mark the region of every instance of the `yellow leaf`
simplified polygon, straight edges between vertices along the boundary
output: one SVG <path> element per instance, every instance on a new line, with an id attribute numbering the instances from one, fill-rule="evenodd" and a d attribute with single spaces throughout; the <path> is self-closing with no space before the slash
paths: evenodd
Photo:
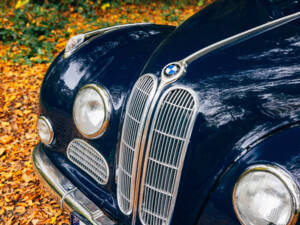
<path id="1" fill-rule="evenodd" d="M 66 32 L 73 33 L 74 30 L 70 27 L 66 30 L 68 31 Z"/>
<path id="2" fill-rule="evenodd" d="M 12 142 L 13 141 L 13 137 L 11 136 L 4 136 L 0 137 L 0 144 L 8 144 Z"/>
<path id="3" fill-rule="evenodd" d="M 38 40 L 41 41 L 47 38 L 43 35 L 42 35 L 40 36 L 39 36 Z"/>
<path id="4" fill-rule="evenodd" d="M 101 9 L 105 11 L 106 9 L 110 7 L 110 3 L 104 3 L 103 5 L 102 3 Z"/>
<path id="5" fill-rule="evenodd" d="M 29 3 L 30 0 L 18 0 L 15 6 L 16 9 L 20 8 L 24 6 Z"/>
<path id="6" fill-rule="evenodd" d="M 22 214 L 26 212 L 26 208 L 22 206 L 18 206 L 17 208 L 16 206 L 15 213 L 19 213 Z"/>
<path id="7" fill-rule="evenodd" d="M 15 108 L 19 108 L 23 105 L 19 102 L 18 102 L 15 104 Z"/>
<path id="8" fill-rule="evenodd" d="M 9 211 L 15 208 L 13 207 L 15 206 L 5 206 L 4 209 Z"/>
<path id="9" fill-rule="evenodd" d="M 4 196 L 4 199 L 7 203 L 11 201 L 10 200 L 7 196 Z"/>
<path id="10" fill-rule="evenodd" d="M 32 112 L 30 111 L 32 110 L 24 110 L 24 114 L 27 115 Z"/>
<path id="11" fill-rule="evenodd" d="M 55 216 L 51 218 L 50 223 L 51 224 L 55 224 L 56 220 L 56 216 Z"/>
<path id="12" fill-rule="evenodd" d="M 17 109 L 18 110 L 14 110 L 14 114 L 20 116 L 20 117 L 23 116 L 23 112 L 22 111 Z"/>
<path id="13" fill-rule="evenodd" d="M 28 204 L 24 202 L 19 202 L 18 204 L 17 202 L 17 206 L 21 206 L 26 207 Z"/>

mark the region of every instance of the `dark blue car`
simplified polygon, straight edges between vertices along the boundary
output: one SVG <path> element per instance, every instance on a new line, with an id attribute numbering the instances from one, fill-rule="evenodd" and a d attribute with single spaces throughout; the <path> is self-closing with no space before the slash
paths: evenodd
<path id="1" fill-rule="evenodd" d="M 70 39 L 64 51 L 55 59 L 45 76 L 40 93 L 40 116 L 37 126 L 41 142 L 33 151 L 33 162 L 38 173 L 50 189 L 58 195 L 62 208 L 71 209 L 71 224 L 100 225 L 239 225 L 299 225 L 300 185 L 300 22 L 300 2 L 296 0 L 218 0 L 178 27 L 149 24 L 134 24 L 111 27 L 78 35 Z"/>

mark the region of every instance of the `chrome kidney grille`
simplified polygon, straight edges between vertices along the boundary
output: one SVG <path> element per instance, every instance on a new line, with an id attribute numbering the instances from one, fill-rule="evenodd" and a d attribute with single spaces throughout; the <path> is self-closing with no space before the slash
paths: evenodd
<path id="1" fill-rule="evenodd" d="M 146 225 L 165 225 L 169 224 L 172 212 L 174 208 L 180 178 L 184 160 L 196 116 L 196 99 L 191 91 L 183 88 L 171 88 L 162 96 L 158 104 L 152 123 L 150 130 L 150 134 L 145 157 L 144 168 L 141 186 L 139 213 L 142 223 Z"/>
<path id="2" fill-rule="evenodd" d="M 119 206 L 122 212 L 127 215 L 131 213 L 133 201 L 134 193 L 135 179 L 137 167 L 137 162 L 139 155 L 139 147 L 140 143 L 146 115 L 156 90 L 157 86 L 157 79 L 152 75 L 148 74 L 141 77 L 136 83 L 131 93 L 126 109 L 120 145 L 118 169 L 117 196 Z"/>
<path id="3" fill-rule="evenodd" d="M 84 141 L 79 139 L 74 139 L 69 145 L 67 149 L 67 155 L 70 161 L 73 163 L 93 178 L 100 184 L 103 185 L 107 184 L 109 176 L 109 168 L 107 163 L 103 156 L 94 148 L 90 145 Z"/>

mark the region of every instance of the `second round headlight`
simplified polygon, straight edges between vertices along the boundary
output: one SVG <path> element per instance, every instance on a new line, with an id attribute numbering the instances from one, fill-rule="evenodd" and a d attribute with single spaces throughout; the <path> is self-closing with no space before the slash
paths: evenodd
<path id="1" fill-rule="evenodd" d="M 49 119 L 44 116 L 40 116 L 40 117 L 37 121 L 37 128 L 38 134 L 42 143 L 46 144 L 44 145 L 49 145 L 53 142 L 54 134 L 53 130 L 52 125 Z"/>
<path id="2" fill-rule="evenodd" d="M 299 192 L 297 186 L 289 175 L 283 170 L 277 166 L 263 165 L 257 165 L 249 168 L 243 173 L 235 187 L 233 195 L 233 202 L 236 214 L 241 223 L 245 225 L 268 225 L 272 224 L 281 225 L 287 225 L 294 224 L 294 220 L 297 219 L 297 215 L 299 211 Z"/>
<path id="3" fill-rule="evenodd" d="M 108 93 L 100 86 L 93 84 L 89 84 L 81 88 L 76 97 L 73 107 L 73 116 L 75 124 L 80 133 L 84 136 L 91 139 L 97 138 L 101 136 L 104 132 L 108 126 L 111 110 L 111 105 Z"/>

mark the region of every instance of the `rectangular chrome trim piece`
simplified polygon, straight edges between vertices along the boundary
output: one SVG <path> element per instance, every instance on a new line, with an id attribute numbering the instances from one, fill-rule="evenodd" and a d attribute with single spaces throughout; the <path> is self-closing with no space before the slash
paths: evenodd
<path id="1" fill-rule="evenodd" d="M 120 209 L 124 214 L 129 215 L 132 211 L 136 177 L 137 163 L 139 156 L 139 152 L 140 144 L 147 113 L 157 88 L 157 78 L 149 73 L 139 78 L 139 79 L 134 86 L 127 104 L 122 133 L 119 155 L 117 185 L 117 198 Z"/>
<path id="2" fill-rule="evenodd" d="M 182 87 L 172 87 L 166 91 L 160 99 L 155 112 L 150 130 L 149 140 L 147 146 L 145 157 L 141 186 L 139 209 L 139 215 L 141 220 L 144 225 L 168 225 L 176 202 L 177 193 L 186 152 L 196 117 L 198 104 L 197 98 L 193 91 L 187 89 Z"/>
<path id="3" fill-rule="evenodd" d="M 84 141 L 80 139 L 75 139 L 69 143 L 67 150 L 67 155 L 70 161 L 73 163 L 96 180 L 99 184 L 103 185 L 107 184 L 109 176 L 109 168 L 107 163 L 104 157 L 94 148 L 90 145 Z"/>
<path id="4" fill-rule="evenodd" d="M 32 154 L 32 159 L 33 163 L 36 173 L 39 177 L 42 183 L 45 183 L 48 188 L 60 199 L 65 196 L 64 200 L 65 204 L 70 208 L 68 209 L 75 211 L 80 214 L 86 218 L 94 225 L 115 225 L 116 223 L 106 216 L 101 209 L 90 200 L 78 189 L 73 189 L 76 188 L 56 167 L 55 167 L 48 157 L 43 149 L 41 144 L 38 144 L 35 148 Z M 73 190 L 72 192 L 69 191 Z"/>

